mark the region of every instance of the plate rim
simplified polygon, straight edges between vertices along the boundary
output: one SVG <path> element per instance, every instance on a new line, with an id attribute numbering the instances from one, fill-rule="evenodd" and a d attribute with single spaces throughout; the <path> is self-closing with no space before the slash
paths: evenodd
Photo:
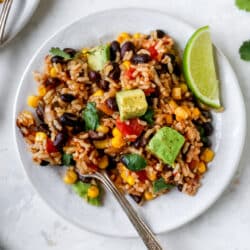
<path id="1" fill-rule="evenodd" d="M 38 48 L 35 53 L 31 58 L 26 66 L 20 79 L 19 83 L 14 100 L 13 109 L 13 115 L 12 119 L 13 129 L 13 138 L 15 147 L 15 151 L 17 152 L 19 161 L 21 164 L 26 177 L 38 195 L 43 201 L 54 213 L 58 215 L 62 218 L 67 222 L 79 229 L 87 231 L 91 233 L 97 234 L 108 237 L 123 238 L 138 238 L 138 235 L 130 232 L 125 235 L 110 233 L 108 232 L 106 233 L 97 229 L 90 229 L 79 223 L 73 221 L 68 218 L 63 214 L 53 205 L 48 202 L 44 195 L 40 193 L 29 174 L 26 170 L 23 162 L 21 156 L 17 140 L 17 136 L 18 130 L 16 126 L 16 122 L 17 108 L 18 97 L 26 75 L 29 71 L 30 67 L 37 56 L 46 44 L 64 30 L 83 19 L 88 17 L 105 14 L 110 12 L 136 10 L 151 13 L 159 14 L 164 15 L 191 28 L 195 31 L 195 29 L 192 25 L 185 21 L 180 18 L 170 14 L 167 12 L 151 8 L 129 7 L 124 8 L 112 8 L 94 12 L 80 17 L 70 22 L 63 26 L 58 30 L 46 39 Z M 241 89 L 237 75 L 234 70 L 228 58 L 224 54 L 221 49 L 214 44 L 220 56 L 224 58 L 228 64 L 231 70 L 233 75 L 237 82 L 236 87 L 239 93 L 240 99 L 240 104 L 243 116 L 242 117 L 242 129 L 241 138 L 238 139 L 241 143 L 240 146 L 239 153 L 235 160 L 235 165 L 232 170 L 227 181 L 224 185 L 220 192 L 218 192 L 205 207 L 195 214 L 187 219 L 183 220 L 181 223 L 177 224 L 169 229 L 158 232 L 157 235 L 161 235 L 174 230 L 183 226 L 190 222 L 199 217 L 206 211 L 215 204 L 215 203 L 224 192 L 232 180 L 239 166 L 240 160 L 245 146 L 246 136 L 246 128 L 247 124 L 246 115 L 246 107 L 244 98 Z"/>

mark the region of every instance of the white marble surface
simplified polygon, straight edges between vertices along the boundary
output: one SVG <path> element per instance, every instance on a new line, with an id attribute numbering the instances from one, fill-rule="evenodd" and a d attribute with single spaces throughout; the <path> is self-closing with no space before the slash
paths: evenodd
<path id="1" fill-rule="evenodd" d="M 248 112 L 250 108 L 250 63 L 241 61 L 238 54 L 238 49 L 243 40 L 250 39 L 250 13 L 239 11 L 235 6 L 233 0 L 219 0 L 213 1 L 201 0 L 197 1 L 191 0 L 146 0 L 142 1 L 136 0 L 119 1 L 111 0 L 70 0 L 42 0 L 31 21 L 21 33 L 5 47 L 0 50 L 0 160 L 1 164 L 0 171 L 0 250 L 45 250 L 49 249 L 62 250 L 67 249 L 76 250 L 81 249 L 92 250 L 105 249 L 136 250 L 145 249 L 140 240 L 136 239 L 128 239 L 108 238 L 83 231 L 73 226 L 59 217 L 41 200 L 28 181 L 16 156 L 13 145 L 12 126 L 13 101 L 20 78 L 29 60 L 41 43 L 63 26 L 84 15 L 109 8 L 133 6 L 158 9 L 180 18 L 197 27 L 207 24 L 211 26 L 214 41 L 220 47 L 231 62 L 238 76 L 245 100 Z M 194 221 L 179 229 L 159 237 L 164 249 L 173 250 L 183 249 L 188 250 L 250 250 L 250 171 L 248 161 L 250 157 L 248 153 L 249 149 L 249 133 L 246 139 L 246 144 L 240 164 L 238 174 L 221 198 L 204 214 Z"/>

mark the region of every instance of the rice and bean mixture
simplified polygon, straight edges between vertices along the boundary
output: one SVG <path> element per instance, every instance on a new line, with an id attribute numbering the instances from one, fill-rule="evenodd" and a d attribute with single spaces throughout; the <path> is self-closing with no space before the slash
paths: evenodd
<path id="1" fill-rule="evenodd" d="M 99 205 L 101 197 L 100 187 L 95 180 L 80 177 L 79 174 L 91 173 L 105 169 L 116 186 L 121 190 L 128 194 L 139 204 L 152 199 L 175 188 L 180 191 L 189 195 L 194 195 L 201 184 L 201 180 L 207 169 L 207 165 L 214 157 L 209 137 L 212 133 L 211 114 L 208 108 L 197 101 L 188 88 L 182 74 L 180 56 L 173 39 L 162 30 L 156 30 L 147 35 L 139 33 L 129 34 L 124 32 L 118 35 L 117 39 L 107 44 L 91 48 L 83 48 L 79 50 L 68 48 L 63 49 L 53 48 L 45 58 L 43 73 L 34 72 L 34 77 L 37 83 L 38 94 L 28 96 L 27 103 L 35 112 L 21 111 L 17 118 L 17 124 L 32 154 L 33 161 L 41 166 L 65 166 L 64 182 L 72 186 L 75 191 L 93 205 Z"/>

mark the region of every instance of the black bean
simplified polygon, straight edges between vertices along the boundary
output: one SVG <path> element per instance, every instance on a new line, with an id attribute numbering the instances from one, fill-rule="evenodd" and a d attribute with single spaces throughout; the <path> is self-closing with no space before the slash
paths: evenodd
<path id="1" fill-rule="evenodd" d="M 105 138 L 105 135 L 102 133 L 91 130 L 88 132 L 89 137 L 94 140 L 100 140 Z"/>
<path id="2" fill-rule="evenodd" d="M 63 126 L 68 126 L 73 127 L 77 125 L 78 125 L 79 120 L 77 116 L 71 113 L 65 113 L 60 117 L 60 121 Z"/>
<path id="3" fill-rule="evenodd" d="M 183 186 L 182 184 L 178 184 L 177 187 L 177 189 L 181 192 L 182 192 Z"/>
<path id="4" fill-rule="evenodd" d="M 131 60 L 133 64 L 147 63 L 148 62 L 152 59 L 151 58 L 148 54 L 137 54 L 133 56 Z"/>
<path id="5" fill-rule="evenodd" d="M 126 52 L 133 51 L 134 54 L 135 50 L 135 47 L 133 43 L 129 41 L 125 42 L 121 47 L 121 55 L 122 59 L 124 57 Z"/>
<path id="6" fill-rule="evenodd" d="M 71 94 L 66 94 L 68 93 L 64 94 L 63 93 L 60 97 L 62 101 L 63 100 L 65 102 L 69 103 L 76 98 L 75 97 L 75 96 Z"/>
<path id="7" fill-rule="evenodd" d="M 74 57 L 76 53 L 76 50 L 71 48 L 66 48 L 64 49 L 63 50 L 63 51 L 70 55 L 72 57 Z"/>
<path id="8" fill-rule="evenodd" d="M 165 53 L 163 56 L 163 58 L 167 56 L 168 57 L 170 58 L 170 61 L 172 64 L 175 63 L 176 59 L 175 55 L 174 55 L 170 53 Z"/>
<path id="9" fill-rule="evenodd" d="M 134 143 L 133 142 L 133 146 L 136 148 L 143 147 L 147 144 L 147 141 L 144 136 L 139 136 L 141 137 L 138 137 Z"/>
<path id="10" fill-rule="evenodd" d="M 118 63 L 112 63 L 113 68 L 110 72 L 108 76 L 115 81 L 118 81 L 119 80 L 121 71 Z"/>
<path id="11" fill-rule="evenodd" d="M 107 81 L 102 79 L 102 80 L 99 81 L 98 86 L 99 87 L 105 91 L 107 91 L 109 88 L 109 82 Z"/>
<path id="12" fill-rule="evenodd" d="M 40 166 L 45 166 L 49 165 L 49 162 L 45 160 L 43 160 L 40 162 Z"/>
<path id="13" fill-rule="evenodd" d="M 165 166 L 164 164 L 163 171 L 173 171 L 173 169 L 170 165 L 166 164 Z"/>
<path id="14" fill-rule="evenodd" d="M 39 131 L 46 133 L 49 137 L 50 135 L 50 131 L 48 125 L 45 123 L 41 123 L 37 126 L 36 131 L 40 132 Z"/>
<path id="15" fill-rule="evenodd" d="M 119 42 L 115 41 L 112 41 L 110 45 L 110 60 L 113 61 L 117 58 L 116 57 L 117 52 L 120 52 L 120 46 Z"/>
<path id="16" fill-rule="evenodd" d="M 79 178 L 82 182 L 87 183 L 91 183 L 92 178 L 88 177 L 86 177 L 79 175 Z"/>
<path id="17" fill-rule="evenodd" d="M 162 30 L 157 29 L 156 32 L 157 38 L 163 38 L 165 36 L 165 32 Z"/>
<path id="18" fill-rule="evenodd" d="M 35 110 L 37 115 L 40 120 L 40 121 L 44 121 L 44 103 L 40 101 L 36 109 L 37 110 Z"/>
<path id="19" fill-rule="evenodd" d="M 111 110 L 116 111 L 118 110 L 118 107 L 116 102 L 116 98 L 115 97 L 111 97 L 107 99 L 106 102 L 107 105 Z"/>
<path id="20" fill-rule="evenodd" d="M 201 138 L 201 140 L 203 143 L 204 147 L 211 147 L 212 146 L 212 142 L 211 141 L 208 137 L 205 136 Z"/>
<path id="21" fill-rule="evenodd" d="M 72 134 L 74 134 L 74 135 L 79 133 L 85 130 L 84 121 L 79 120 L 75 126 L 73 127 Z"/>
<path id="22" fill-rule="evenodd" d="M 66 143 L 68 138 L 68 136 L 65 132 L 63 133 L 59 133 L 57 134 L 55 139 L 53 143 L 55 147 L 59 150 L 61 150 Z"/>
<path id="23" fill-rule="evenodd" d="M 167 64 L 165 64 L 161 63 L 157 68 L 156 70 L 159 75 L 162 74 L 164 74 L 169 73 L 169 72 Z"/>
<path id="24" fill-rule="evenodd" d="M 57 78 L 48 77 L 45 83 L 46 86 L 53 86 L 53 87 L 59 84 L 60 82 L 61 81 Z"/>
<path id="25" fill-rule="evenodd" d="M 204 133 L 206 136 L 210 136 L 213 132 L 213 125 L 209 122 L 205 123 L 202 124 L 204 125 L 202 125 L 204 129 Z"/>
<path id="26" fill-rule="evenodd" d="M 115 160 L 113 160 L 115 159 L 110 156 L 108 156 L 109 162 L 108 167 L 105 169 L 109 170 L 113 170 L 112 169 L 116 168 L 116 164 L 117 164 Z"/>
<path id="27" fill-rule="evenodd" d="M 57 65 L 57 63 L 61 64 L 65 63 L 64 58 L 60 56 L 53 56 L 51 59 L 51 63 L 56 63 Z"/>
<path id="28" fill-rule="evenodd" d="M 202 114 L 205 118 L 210 119 L 212 118 L 211 112 L 210 111 L 202 110 Z"/>
<path id="29" fill-rule="evenodd" d="M 142 198 L 141 196 L 130 194 L 131 198 L 138 204 L 141 202 Z"/>
<path id="30" fill-rule="evenodd" d="M 91 71 L 88 73 L 89 79 L 93 82 L 99 83 L 98 82 L 100 81 L 101 77 L 100 73 L 95 71 Z"/>
<path id="31" fill-rule="evenodd" d="M 174 66 L 173 71 L 173 72 L 176 76 L 180 76 L 181 75 L 181 71 L 180 66 L 176 63 L 172 66 Z"/>

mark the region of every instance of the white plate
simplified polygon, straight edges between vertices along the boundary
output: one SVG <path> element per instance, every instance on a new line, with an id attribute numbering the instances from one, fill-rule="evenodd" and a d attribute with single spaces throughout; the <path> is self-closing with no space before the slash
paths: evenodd
<path id="1" fill-rule="evenodd" d="M 15 37 L 21 29 L 25 26 L 32 16 L 38 5 L 40 1 L 41 0 L 13 0 L 13 2 L 10 10 L 9 17 L 8 17 L 5 31 L 4 42 L 1 46 L 5 45 Z M 3 5 L 2 3 L 0 6 L 0 10 Z"/>
<path id="2" fill-rule="evenodd" d="M 245 117 L 245 110 L 242 96 L 236 76 L 224 55 L 216 49 L 216 54 L 221 85 L 222 98 L 225 109 L 223 113 L 213 113 L 215 131 L 212 139 L 216 156 L 202 182 L 202 186 L 195 197 L 191 197 L 174 190 L 168 194 L 150 202 L 141 207 L 135 206 L 156 234 L 172 230 L 190 221 L 199 215 L 212 205 L 225 189 L 236 171 L 244 144 L 246 122 Z M 80 48 L 84 46 L 92 46 L 104 41 L 110 41 L 121 31 L 148 33 L 152 30 L 159 28 L 163 29 L 176 40 L 182 50 L 194 29 L 181 21 L 159 12 L 139 9 L 117 9 L 98 13 L 81 19 L 61 30 L 47 41 L 38 51 L 29 64 L 22 78 L 16 100 L 14 114 L 14 122 L 19 111 L 27 109 L 26 98 L 29 94 L 36 92 L 36 85 L 32 77 L 32 71 L 38 69 L 42 70 L 44 58 L 52 46 Z M 72 192 L 70 187 L 65 185 L 61 179 L 60 168 L 37 167 L 32 163 L 31 156 L 27 151 L 24 140 L 15 126 L 14 131 L 19 155 L 25 170 L 31 182 L 43 199 L 59 214 L 71 222 L 87 230 L 107 235 L 126 237 L 137 235 L 135 231 L 119 206 L 109 193 L 104 197 L 104 206 L 100 208 L 93 207 L 84 202 Z"/>

